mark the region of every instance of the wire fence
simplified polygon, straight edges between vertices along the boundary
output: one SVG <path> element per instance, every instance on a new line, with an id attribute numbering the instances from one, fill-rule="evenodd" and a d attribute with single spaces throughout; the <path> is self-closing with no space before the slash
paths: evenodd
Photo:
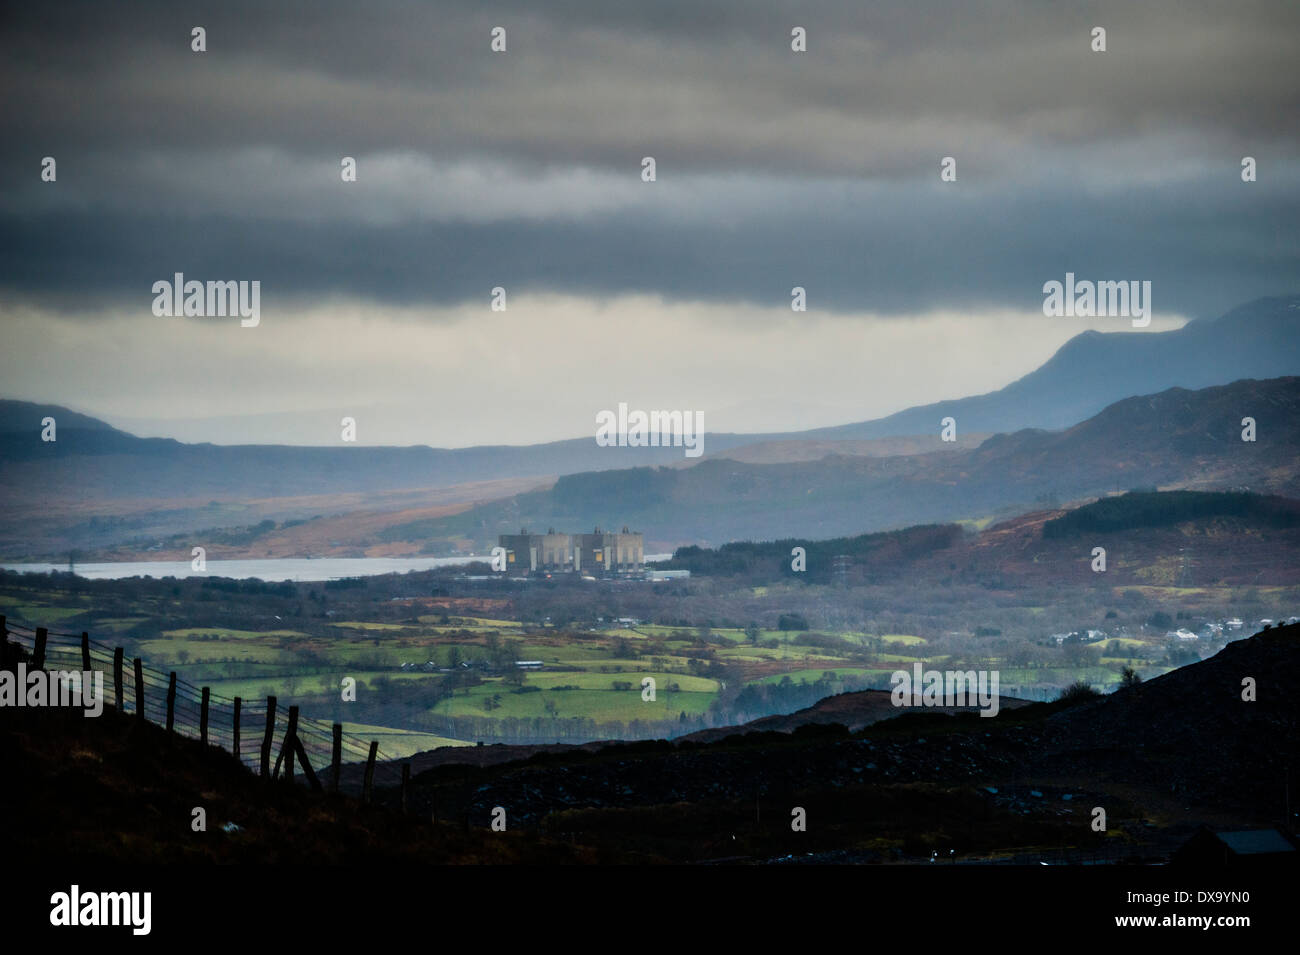
<path id="1" fill-rule="evenodd" d="M 223 697 L 140 660 L 140 682 L 136 682 L 136 659 L 126 658 L 122 651 L 79 634 L 43 629 L 44 670 L 103 673 L 104 705 L 112 705 L 124 714 L 140 715 L 153 724 L 166 727 L 181 736 L 198 740 L 206 734 L 206 741 L 236 755 L 242 764 L 254 772 L 261 772 L 269 722 L 271 726 L 270 762 L 273 774 L 289 737 L 290 707 L 276 704 L 272 720 L 269 699 L 244 699 Z M 297 715 L 296 736 L 323 786 L 330 785 L 336 724 Z M 368 762 L 372 743 L 354 733 L 340 732 L 339 763 L 354 770 L 340 772 L 339 791 L 361 796 L 365 777 L 355 769 Z M 31 655 L 37 654 L 38 628 L 0 616 L 1 639 L 18 646 Z M 375 789 L 402 785 L 401 763 L 377 747 L 372 773 Z M 120 697 L 116 680 L 116 658 L 122 653 Z M 305 773 L 295 773 L 295 780 L 305 782 Z M 204 723 L 204 694 L 207 698 L 206 727 Z"/>

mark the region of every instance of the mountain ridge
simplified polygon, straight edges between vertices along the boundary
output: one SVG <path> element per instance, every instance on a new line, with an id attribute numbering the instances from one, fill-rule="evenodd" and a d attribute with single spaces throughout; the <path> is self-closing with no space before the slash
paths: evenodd
<path id="1" fill-rule="evenodd" d="M 1008 433 L 1028 427 L 1056 430 L 1078 423 L 1117 400 L 1179 386 L 1199 389 L 1246 378 L 1271 378 L 1300 372 L 1300 295 L 1257 299 L 1212 319 L 1200 318 L 1170 332 L 1150 333 L 1085 331 L 1071 338 L 1040 368 L 993 392 L 916 406 L 876 419 L 792 432 L 706 432 L 705 456 L 760 443 L 891 438 L 937 434 L 942 417 L 954 417 L 960 432 Z M 483 445 L 452 449 L 418 445 L 379 447 L 189 444 L 169 438 L 140 438 L 80 412 L 52 404 L 0 398 L 0 463 L 92 455 L 135 454 L 174 455 L 168 480 L 220 494 L 235 483 L 255 494 L 285 494 L 285 484 L 299 483 L 298 494 L 334 490 L 391 490 L 408 487 L 435 487 L 507 477 L 540 477 L 633 467 L 684 463 L 681 448 L 599 448 L 592 438 L 582 437 L 531 445 Z M 53 412 L 63 439 L 51 443 L 39 442 L 40 419 Z M 120 471 L 102 492 L 113 494 L 131 486 L 131 474 Z M 240 469 L 239 479 L 215 480 L 222 467 Z M 374 458 L 362 466 L 365 453 Z"/>

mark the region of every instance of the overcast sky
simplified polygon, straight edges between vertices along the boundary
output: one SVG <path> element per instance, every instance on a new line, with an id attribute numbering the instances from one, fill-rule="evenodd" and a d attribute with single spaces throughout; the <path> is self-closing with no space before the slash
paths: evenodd
<path id="1" fill-rule="evenodd" d="M 3 142 L 0 146 L 0 396 L 64 404 L 144 434 L 230 442 L 335 443 L 341 414 L 357 417 L 359 443 L 523 443 L 594 434 L 595 412 L 619 405 L 702 411 L 708 430 L 767 431 L 859 421 L 925 402 L 995 389 L 1030 371 L 1079 330 L 1150 334 L 1258 297 L 1300 291 L 1299 3 L 1277 2 L 951 2 L 710 3 L 706 0 L 386 3 L 165 3 L 46 3 L 0 14 Z M 1071 271 L 1084 280 L 1151 280 L 1155 321 L 1141 333 L 1122 318 L 1045 318 L 1042 285 Z M 262 322 L 154 316 L 152 284 L 179 271 L 188 279 L 259 280 Z M 791 312 L 791 287 L 807 288 L 808 312 Z M 341 181 L 341 157 L 356 157 L 357 182 Z M 1258 182 L 1242 183 L 1242 157 L 1256 158 Z M 957 181 L 940 182 L 940 161 L 955 157 Z M 790 50 L 793 27 L 807 29 L 807 52 Z M 191 51 L 192 27 L 205 27 L 207 52 Z M 507 311 L 490 310 L 493 287 L 506 288 Z M 641 181 L 644 156 L 656 158 L 657 182 Z M 1106 28 L 1106 53 L 1091 50 L 1093 27 Z M 44 156 L 56 158 L 57 181 L 41 181 Z M 506 28 L 506 52 L 490 50 L 495 26 Z"/>

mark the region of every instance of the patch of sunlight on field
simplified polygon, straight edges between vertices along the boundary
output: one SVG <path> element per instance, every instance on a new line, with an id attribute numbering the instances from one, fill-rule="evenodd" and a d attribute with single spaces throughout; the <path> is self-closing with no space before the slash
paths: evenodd
<path id="1" fill-rule="evenodd" d="M 899 634 L 886 634 L 881 636 L 881 639 L 887 642 L 893 642 L 900 643 L 911 646 L 926 643 L 925 639 L 917 635 Z"/>
<path id="2" fill-rule="evenodd" d="M 598 656 L 590 659 L 574 659 L 569 661 L 567 665 L 584 667 L 584 672 L 600 672 L 603 668 L 612 671 L 647 671 L 654 668 L 654 664 L 648 659 L 617 658 L 605 656 Z"/>
<path id="3" fill-rule="evenodd" d="M 177 667 L 178 675 L 192 684 L 209 686 L 213 694 L 229 699 L 239 696 L 244 700 L 260 700 L 266 696 L 275 695 L 282 707 L 296 695 L 309 695 L 320 691 L 319 677 L 304 678 L 281 675 L 268 675 L 251 678 L 227 679 L 209 679 L 201 677 L 192 672 L 193 666 Z M 292 692 L 289 688 L 291 680 L 296 680 Z"/>
<path id="4" fill-rule="evenodd" d="M 517 636 L 524 633 L 523 628 L 506 628 L 493 626 L 465 625 L 449 625 L 445 626 L 431 625 L 424 625 L 429 634 L 436 636 L 446 636 L 467 633 L 474 635 L 497 634 L 512 636 Z"/>
<path id="5" fill-rule="evenodd" d="M 789 646 L 784 646 L 775 648 L 757 647 L 750 645 L 723 648 L 717 649 L 717 655 L 724 660 L 796 660 L 805 658 L 809 648 L 793 648 Z M 832 657 L 832 659 L 841 659 L 841 657 Z"/>
<path id="6" fill-rule="evenodd" d="M 344 628 L 364 630 L 398 631 L 405 630 L 419 630 L 420 628 L 405 624 L 400 624 L 356 621 L 344 621 L 342 622 L 331 622 L 329 626 L 337 628 Z"/>
<path id="7" fill-rule="evenodd" d="M 648 635 L 667 637 L 674 633 L 679 633 L 692 634 L 695 628 L 682 626 L 674 626 L 651 624 L 638 625 L 638 630 Z"/>
<path id="8" fill-rule="evenodd" d="M 474 746 L 473 742 L 454 739 L 424 732 L 346 722 L 342 724 L 345 734 L 360 736 L 368 741 L 373 740 L 378 741 L 380 749 L 387 755 L 397 758 L 406 758 L 421 752 L 443 747 L 455 747 Z"/>
<path id="9" fill-rule="evenodd" d="M 469 616 L 462 614 L 447 614 L 451 617 L 471 622 L 472 625 L 486 627 L 503 627 L 518 628 L 522 627 L 522 621 Z"/>
<path id="10" fill-rule="evenodd" d="M 643 702 L 639 685 L 627 690 L 552 690 L 518 694 L 496 681 L 469 688 L 468 694 L 458 692 L 454 697 L 439 701 L 429 712 L 445 716 L 472 716 L 499 719 L 510 717 L 548 719 L 553 715 L 559 718 L 581 717 L 608 722 L 628 722 L 634 719 L 657 720 L 676 718 L 681 711 L 691 715 L 703 713 L 715 697 L 714 693 L 690 692 L 669 692 L 660 687 L 655 702 Z M 500 706 L 489 711 L 483 707 L 485 699 L 500 696 Z M 554 715 L 545 710 L 546 701 L 554 702 L 556 709 Z"/>
<path id="11" fill-rule="evenodd" d="M 665 638 L 675 634 L 688 634 L 686 646 L 694 643 L 697 627 L 654 625 L 642 625 L 637 628 L 640 636 L 649 636 Z M 736 643 L 749 643 L 749 637 L 743 628 L 710 628 L 710 632 L 720 638 Z M 797 635 L 798 631 L 788 631 L 759 629 L 759 640 L 774 639 L 780 641 L 787 641 Z"/>
<path id="12" fill-rule="evenodd" d="M 243 639 L 282 638 L 308 639 L 307 634 L 299 631 L 287 630 L 252 631 L 227 629 L 223 628 L 184 628 L 174 630 L 162 631 L 161 638 L 168 638 L 189 639 L 195 637 L 214 637 L 221 639 L 239 640 Z"/>
<path id="13" fill-rule="evenodd" d="M 1135 585 L 1123 588 L 1121 590 L 1135 590 L 1150 598 L 1200 596 L 1212 592 L 1204 588 L 1146 584 L 1148 585 Z"/>
<path id="14" fill-rule="evenodd" d="M 775 674 L 759 678 L 748 682 L 754 684 L 779 684 L 788 676 L 793 683 L 811 683 L 821 679 L 826 672 L 834 672 L 837 677 L 874 675 L 886 673 L 883 670 L 857 667 L 826 667 L 828 668 L 795 670 L 784 674 Z"/>

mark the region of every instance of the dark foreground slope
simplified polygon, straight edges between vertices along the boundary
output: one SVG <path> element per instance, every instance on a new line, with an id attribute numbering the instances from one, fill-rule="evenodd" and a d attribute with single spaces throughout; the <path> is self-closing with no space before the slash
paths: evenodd
<path id="1" fill-rule="evenodd" d="M 1037 769 L 1042 772 L 1083 770 L 1108 783 L 1170 793 L 1186 806 L 1229 809 L 1279 821 L 1285 814 L 1289 791 L 1292 812 L 1300 808 L 1295 792 L 1300 766 L 1300 708 L 1295 691 L 1300 674 L 1300 624 L 1265 631 L 1249 639 L 1230 643 L 1217 656 L 1099 700 L 1073 707 L 1047 720 Z M 1255 685 L 1255 702 L 1243 700 L 1248 681 Z"/>
<path id="2" fill-rule="evenodd" d="M 739 727 L 734 726 L 705 729 L 679 738 L 686 741 L 711 742 L 747 732 L 768 732 L 791 733 L 804 726 L 824 726 L 838 724 L 854 732 L 885 720 L 906 714 L 893 705 L 890 690 L 864 690 L 839 694 L 819 700 L 816 704 L 788 714 L 776 714 L 760 718 Z M 1031 705 L 1029 701 L 1011 697 L 999 697 L 999 709 L 1008 711 Z M 946 716 L 977 711 L 978 707 L 972 705 L 963 707 L 935 707 Z"/>
<path id="3" fill-rule="evenodd" d="M 854 734 L 833 725 L 802 726 L 793 733 L 753 732 L 714 742 L 651 742 L 535 756 L 530 760 L 487 768 L 445 765 L 417 775 L 415 802 L 423 808 L 467 813 L 476 825 L 484 825 L 493 806 L 505 806 L 513 825 L 538 828 L 614 853 L 658 861 L 835 853 L 862 861 L 927 858 L 931 849 L 954 850 L 955 856 L 991 858 L 1038 853 L 1077 852 L 1111 858 L 1163 858 L 1199 825 L 1272 826 L 1285 823 L 1287 782 L 1297 792 L 1296 723 L 1300 706 L 1292 690 L 1300 676 L 1300 627 L 1291 625 L 1234 643 L 1215 657 L 1094 702 L 1039 704 L 1004 710 L 996 717 L 915 713 L 878 723 Z M 1094 806 L 1106 809 L 1108 829 L 1102 834 L 1090 829 Z M 794 808 L 807 811 L 807 832 L 790 831 Z M 1257 701 L 1242 701 L 1242 679 L 1255 678 Z"/>
<path id="4" fill-rule="evenodd" d="M 431 826 L 428 822 L 342 796 L 322 796 L 286 783 L 265 784 L 224 751 L 166 733 L 160 727 L 119 716 L 107 707 L 98 719 L 57 710 L 0 709 L 0 810 L 0 854 L 11 864 L 83 861 L 110 863 L 297 863 L 352 864 L 369 860 L 417 863 L 550 863 L 586 861 L 591 853 L 528 833 L 494 833 L 452 825 Z M 207 832 L 192 832 L 193 809 L 206 809 Z M 226 832 L 228 822 L 240 829 Z"/>
<path id="5" fill-rule="evenodd" d="M 752 732 L 709 743 L 665 741 L 543 751 L 499 766 L 445 762 L 415 775 L 405 818 L 395 789 L 377 793 L 383 809 L 256 779 L 226 754 L 107 713 L 97 720 L 49 711 L 0 709 L 0 810 L 5 858 L 188 862 L 230 861 L 347 863 L 371 858 L 434 862 L 573 862 L 795 861 L 922 862 L 936 852 L 957 861 L 1097 859 L 1111 861 L 1163 861 L 1201 825 L 1241 828 L 1287 825 L 1288 795 L 1297 792 L 1297 682 L 1300 678 L 1300 626 L 1289 626 L 1234 643 L 1215 657 L 1102 699 L 1005 708 L 997 717 L 912 712 L 851 733 L 843 725 L 803 725 L 792 733 Z M 208 832 L 191 832 L 192 811 L 207 809 Z M 495 809 L 505 812 L 507 832 L 491 832 L 490 820 Z M 1256 701 L 1241 699 L 1245 679 L 1255 680 Z M 1106 810 L 1106 832 L 1091 828 L 1098 808 Z M 806 830 L 790 825 L 801 814 Z"/>

